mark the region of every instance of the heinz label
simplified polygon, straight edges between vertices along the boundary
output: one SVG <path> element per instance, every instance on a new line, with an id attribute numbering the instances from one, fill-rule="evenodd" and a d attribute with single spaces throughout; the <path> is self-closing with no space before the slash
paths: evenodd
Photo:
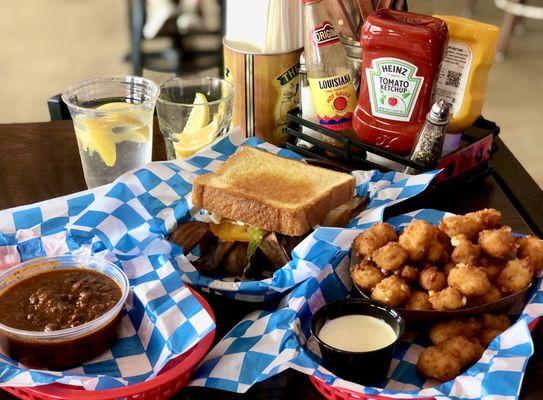
<path id="1" fill-rule="evenodd" d="M 322 78 L 308 78 L 315 107 L 318 117 L 318 121 L 320 125 L 335 131 L 351 128 L 353 111 L 356 104 L 356 97 L 353 83 L 349 73 L 341 75 Z"/>
<path id="2" fill-rule="evenodd" d="M 336 32 L 333 24 L 326 20 L 319 25 L 314 28 L 313 33 L 313 40 L 318 47 L 320 47 L 338 42 L 339 38 Z"/>
<path id="3" fill-rule="evenodd" d="M 372 68 L 366 68 L 366 77 L 371 107 L 372 115 L 374 116 L 397 121 L 409 121 L 416 104 L 422 85 L 424 81 L 424 77 L 416 75 L 418 67 L 406 61 L 394 58 L 377 58 L 372 61 Z"/>

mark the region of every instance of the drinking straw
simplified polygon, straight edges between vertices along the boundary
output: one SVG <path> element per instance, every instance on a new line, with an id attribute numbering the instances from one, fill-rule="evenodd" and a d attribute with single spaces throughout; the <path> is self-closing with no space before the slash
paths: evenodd
<path id="1" fill-rule="evenodd" d="M 357 5 L 363 20 L 366 20 L 369 15 L 374 12 L 374 10 L 373 5 L 371 0 L 357 0 Z"/>
<path id="2" fill-rule="evenodd" d="M 354 38 L 356 38 L 358 34 L 358 30 L 357 30 L 355 22 L 353 19 L 352 14 L 350 14 L 345 5 L 344 0 L 338 0 L 338 3 L 344 16 L 345 21 L 346 20 L 352 35 L 349 37 Z"/>
<path id="3" fill-rule="evenodd" d="M 358 37 L 358 31 L 356 23 L 354 19 L 354 15 L 349 11 L 343 0 L 325 0 L 325 4 L 330 14 L 334 20 L 334 25 L 336 29 L 341 36 L 347 37 L 353 39 Z"/>

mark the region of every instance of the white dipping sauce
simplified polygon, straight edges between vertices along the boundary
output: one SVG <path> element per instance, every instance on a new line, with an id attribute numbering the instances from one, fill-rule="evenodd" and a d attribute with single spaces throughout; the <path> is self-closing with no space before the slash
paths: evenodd
<path id="1" fill-rule="evenodd" d="M 328 321 L 323 325 L 318 335 L 323 342 L 337 349 L 354 352 L 364 352 L 376 350 L 383 348 L 393 343 L 398 338 L 392 327 L 383 320 L 370 316 L 354 314 L 342 316 Z"/>

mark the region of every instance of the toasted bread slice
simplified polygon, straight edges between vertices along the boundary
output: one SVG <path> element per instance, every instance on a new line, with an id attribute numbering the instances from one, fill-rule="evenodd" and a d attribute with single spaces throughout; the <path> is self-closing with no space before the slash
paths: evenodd
<path id="1" fill-rule="evenodd" d="M 354 193 L 355 179 L 350 175 L 313 166 L 295 160 L 284 158 L 250 147 L 242 146 L 239 150 L 220 166 L 215 172 L 197 177 L 193 182 L 192 197 L 193 204 L 201 208 L 231 219 L 240 221 L 257 227 L 291 236 L 299 236 L 304 234 L 317 224 L 321 223 L 329 211 L 352 199 Z"/>

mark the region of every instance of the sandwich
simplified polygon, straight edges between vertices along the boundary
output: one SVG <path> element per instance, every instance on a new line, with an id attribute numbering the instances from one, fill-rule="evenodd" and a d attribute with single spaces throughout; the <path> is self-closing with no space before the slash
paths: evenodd
<path id="1" fill-rule="evenodd" d="M 351 175 L 322 168 L 298 161 L 281 157 L 255 148 L 243 146 L 214 172 L 199 176 L 193 181 L 192 202 L 199 211 L 193 215 L 193 220 L 181 225 L 171 234 L 170 239 L 182 247 L 186 254 L 197 248 L 198 259 L 193 262 L 197 269 L 205 273 L 247 279 L 271 276 L 276 269 L 285 265 L 290 259 L 290 252 L 314 227 L 325 222 L 329 225 L 346 223 L 353 209 L 360 205 L 360 199 L 353 199 L 355 190 L 355 179 Z"/>

